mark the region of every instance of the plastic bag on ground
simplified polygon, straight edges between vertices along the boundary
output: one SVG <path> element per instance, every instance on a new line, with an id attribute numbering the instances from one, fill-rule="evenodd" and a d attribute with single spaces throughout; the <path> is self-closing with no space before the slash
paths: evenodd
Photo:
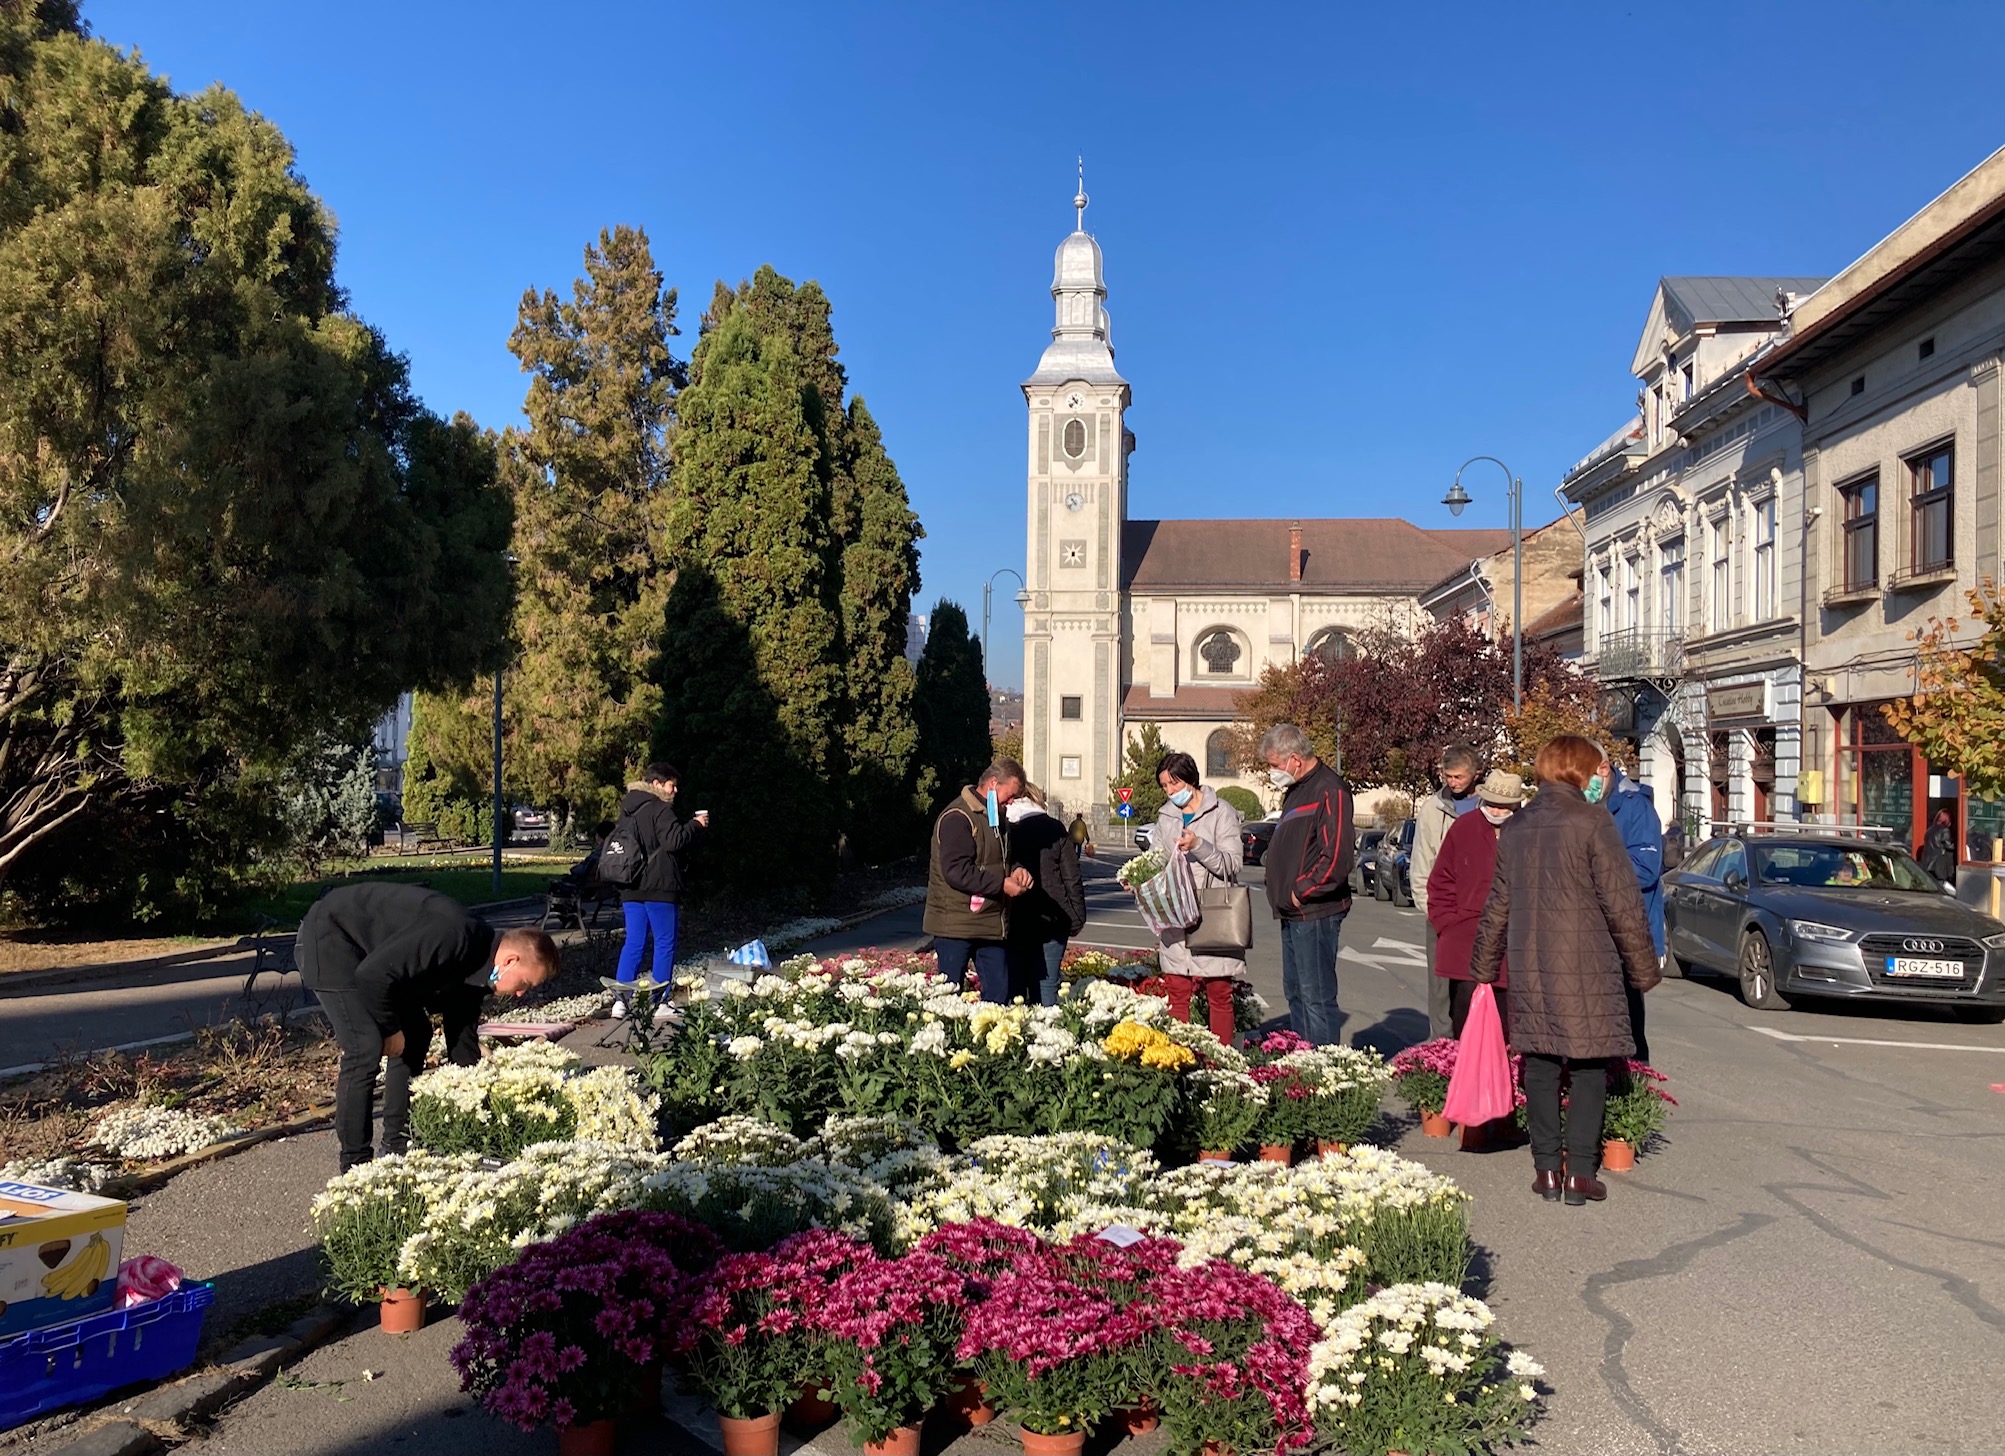
<path id="1" fill-rule="evenodd" d="M 1451 1076 L 1442 1115 L 1450 1122 L 1473 1127 L 1513 1113 L 1515 1104 L 1509 1054 L 1491 986 L 1479 983 L 1475 988 L 1459 1044 L 1455 1070 Z"/>
<path id="2" fill-rule="evenodd" d="M 183 1280 L 182 1270 L 158 1256 L 144 1255 L 123 1261 L 118 1270 L 114 1307 L 122 1309 L 161 1298 L 179 1288 Z"/>

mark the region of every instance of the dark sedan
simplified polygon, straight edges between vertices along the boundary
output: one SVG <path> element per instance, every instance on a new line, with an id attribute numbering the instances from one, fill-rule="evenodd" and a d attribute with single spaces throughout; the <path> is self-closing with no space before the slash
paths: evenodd
<path id="1" fill-rule="evenodd" d="M 1376 849 L 1387 833 L 1385 828 L 1371 828 L 1362 831 L 1358 838 L 1354 860 L 1357 878 L 1353 891 L 1358 894 L 1374 894 L 1374 873 Z"/>
<path id="2" fill-rule="evenodd" d="M 1409 817 L 1400 821 L 1388 831 L 1375 847 L 1371 879 L 1373 895 L 1380 900 L 1391 900 L 1398 905 L 1408 908 L 1414 904 L 1410 879 L 1410 854 L 1414 838 L 1415 820 Z"/>
<path id="3" fill-rule="evenodd" d="M 1263 863 L 1266 850 L 1272 839 L 1278 819 L 1269 818 L 1244 823 L 1242 834 L 1244 864 L 1257 867 Z"/>
<path id="4" fill-rule="evenodd" d="M 1864 837 L 1828 833 L 1723 835 L 1704 844 L 1664 878 L 1668 971 L 1731 973 L 1749 1007 L 1781 1010 L 1800 997 L 1868 998 L 1949 1005 L 1962 1020 L 2005 1022 L 2005 924 L 1957 902 L 1900 847 Z"/>

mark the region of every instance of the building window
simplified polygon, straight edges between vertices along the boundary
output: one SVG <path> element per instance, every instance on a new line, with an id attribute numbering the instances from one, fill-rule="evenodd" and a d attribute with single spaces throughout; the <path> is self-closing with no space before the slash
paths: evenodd
<path id="1" fill-rule="evenodd" d="M 1911 522 L 1911 569 L 1918 573 L 1945 568 L 1952 564 L 1952 515 L 1953 447 L 1947 442 L 1909 459 Z"/>
<path id="2" fill-rule="evenodd" d="M 1624 593 L 1622 627 L 1631 629 L 1639 627 L 1641 623 L 1640 600 L 1641 596 L 1639 564 L 1637 557 L 1625 555 L 1623 559 L 1623 577 Z"/>
<path id="3" fill-rule="evenodd" d="M 1307 655 L 1317 658 L 1330 667 L 1357 656 L 1356 646 L 1348 632 L 1337 628 L 1328 628 L 1318 633 L 1309 644 Z"/>
<path id="4" fill-rule="evenodd" d="M 1695 367 L 1693 362 L 1687 362 L 1682 369 L 1683 399 L 1689 401 L 1695 393 Z"/>
<path id="5" fill-rule="evenodd" d="M 1708 603 L 1708 631 L 1724 631 L 1731 625 L 1730 596 L 1731 585 L 1730 534 L 1727 516 L 1723 515 L 1711 521 L 1709 528 L 1710 588 Z"/>
<path id="6" fill-rule="evenodd" d="M 1918 360 L 1925 360 L 1933 356 L 1935 349 L 1935 341 L 1932 336 L 1921 341 L 1918 347 Z"/>
<path id="7" fill-rule="evenodd" d="M 1597 568 L 1598 601 L 1597 632 L 1604 636 L 1614 632 L 1613 606 L 1613 588 L 1611 568 L 1605 563 Z"/>
<path id="8" fill-rule="evenodd" d="M 1661 438 L 1665 424 L 1665 390 L 1660 384 L 1652 389 L 1650 399 L 1650 433 L 1653 446 Z"/>
<path id="9" fill-rule="evenodd" d="M 1214 780 L 1238 777 L 1233 758 L 1233 735 L 1230 729 L 1217 729 L 1207 737 L 1205 760 L 1205 773 L 1207 778 Z"/>
<path id="10" fill-rule="evenodd" d="M 1864 376 L 1858 376 L 1851 382 L 1850 395 L 1855 396 L 1863 394 L 1866 382 Z"/>
<path id="11" fill-rule="evenodd" d="M 1062 720 L 1071 721 L 1082 720 L 1082 697 L 1077 695 L 1060 696 L 1060 716 Z"/>
<path id="12" fill-rule="evenodd" d="M 1867 589 L 1877 584 L 1878 560 L 1877 473 L 1841 487 L 1839 492 L 1843 503 L 1843 546 L 1842 577 L 1844 589 L 1850 591 Z"/>
<path id="13" fill-rule="evenodd" d="M 1065 779 L 1079 779 L 1082 775 L 1081 757 L 1077 756 L 1060 756 L 1060 778 Z"/>
<path id="14" fill-rule="evenodd" d="M 1753 584 L 1754 588 L 1754 620 L 1765 621 L 1777 616 L 1776 544 L 1777 502 L 1771 497 L 1754 506 Z"/>
<path id="15" fill-rule="evenodd" d="M 1236 638 L 1229 630 L 1219 629 L 1200 640 L 1197 651 L 1207 674 L 1215 676 L 1236 676 L 1237 663 L 1243 655 L 1243 650 Z"/>
<path id="16" fill-rule="evenodd" d="M 1062 446 L 1066 457 L 1077 460 L 1085 454 L 1087 436 L 1084 423 L 1077 418 L 1066 421 L 1062 434 Z"/>
<path id="17" fill-rule="evenodd" d="M 1682 628 L 1682 609 L 1684 593 L 1685 539 L 1681 536 L 1664 542 L 1660 546 L 1660 590 L 1659 623 L 1668 632 L 1676 632 Z"/>

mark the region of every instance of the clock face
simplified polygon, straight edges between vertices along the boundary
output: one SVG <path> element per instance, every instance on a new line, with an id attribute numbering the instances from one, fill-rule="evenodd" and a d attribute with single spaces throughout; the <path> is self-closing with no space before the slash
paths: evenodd
<path id="1" fill-rule="evenodd" d="M 1065 497 L 1064 504 L 1069 511 L 1076 512 L 1082 509 L 1085 502 L 1082 494 L 1075 491 Z"/>
<path id="2" fill-rule="evenodd" d="M 1073 410 L 1078 410 L 1084 402 L 1083 396 L 1075 391 L 1067 396 L 1066 401 L 1067 407 Z"/>

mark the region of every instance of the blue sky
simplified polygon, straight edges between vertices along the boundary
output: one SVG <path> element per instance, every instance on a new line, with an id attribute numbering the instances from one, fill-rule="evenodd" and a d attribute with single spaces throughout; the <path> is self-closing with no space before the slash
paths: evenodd
<path id="1" fill-rule="evenodd" d="M 1528 523 L 1550 519 L 1560 474 L 1624 419 L 1636 388 L 1626 369 L 1660 274 L 1829 274 L 1852 260 L 2005 140 L 1995 101 L 2005 6 L 1942 4 L 1276 6 L 599 4 L 574 9 L 509 0 L 274 4 L 267 0 L 84 0 L 97 35 L 140 52 L 184 91 L 221 80 L 282 127 L 341 228 L 339 275 L 357 309 L 407 354 L 427 403 L 499 426 L 518 419 L 525 382 L 504 345 L 525 286 L 569 288 L 587 242 L 612 223 L 641 224 L 682 300 L 689 335 L 716 278 L 740 279 L 765 262 L 828 290 L 852 387 L 868 398 L 925 524 L 922 604 L 950 595 L 978 622 L 983 580 L 1024 560 L 1023 380 L 1049 335 L 1051 252 L 1072 224 L 1073 157 L 1084 152 L 1120 367 L 1134 385 L 1131 513 L 1155 517 L 1400 515 L 1446 525 L 1438 500 L 1463 458 L 1494 453 L 1525 477 Z M 1020 626 L 1008 577 L 998 583 L 993 678 L 1020 683 Z M 1501 478 L 1478 467 L 1464 524 L 1504 524 Z"/>

